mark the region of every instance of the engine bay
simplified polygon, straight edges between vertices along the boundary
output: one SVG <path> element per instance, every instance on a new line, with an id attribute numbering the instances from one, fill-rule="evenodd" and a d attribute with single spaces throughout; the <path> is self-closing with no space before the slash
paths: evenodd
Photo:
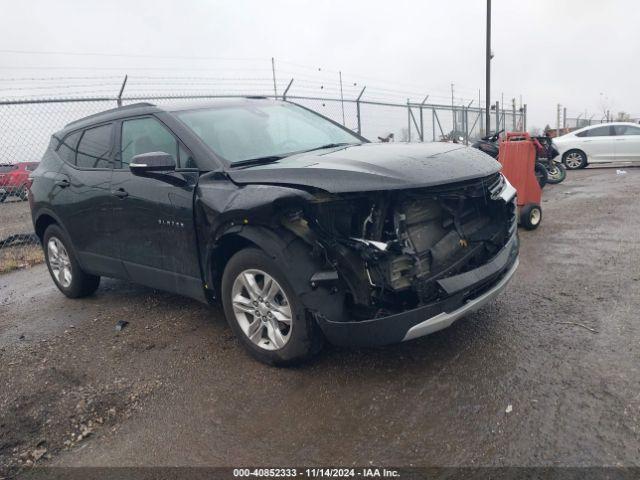
<path id="1" fill-rule="evenodd" d="M 422 189 L 334 195 L 317 194 L 314 201 L 303 211 L 289 212 L 283 220 L 285 226 L 312 245 L 314 254 L 323 257 L 328 266 L 338 272 L 338 280 L 333 288 L 345 289 L 347 306 L 353 318 L 374 318 L 425 305 L 443 298 L 446 294 L 436 281 L 480 267 L 494 256 L 506 243 L 513 233 L 515 226 L 515 208 L 512 202 L 504 202 L 498 197 L 505 181 L 499 173 L 482 179 Z"/>

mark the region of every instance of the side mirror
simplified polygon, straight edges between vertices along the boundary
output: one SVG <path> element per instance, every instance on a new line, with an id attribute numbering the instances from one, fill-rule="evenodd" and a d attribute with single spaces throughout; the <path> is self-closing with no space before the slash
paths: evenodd
<path id="1" fill-rule="evenodd" d="M 131 173 L 139 175 L 143 174 L 146 172 L 165 172 L 174 171 L 176 167 L 176 163 L 173 156 L 164 152 L 150 152 L 148 153 L 140 154 L 133 157 L 129 166 Z"/>

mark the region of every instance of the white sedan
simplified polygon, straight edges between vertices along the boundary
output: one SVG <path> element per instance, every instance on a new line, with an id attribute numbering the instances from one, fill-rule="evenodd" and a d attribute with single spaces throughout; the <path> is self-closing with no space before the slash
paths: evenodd
<path id="1" fill-rule="evenodd" d="M 591 163 L 600 163 L 618 161 L 631 161 L 640 162 L 640 125 L 626 122 L 611 123 L 588 126 L 553 139 L 553 143 L 559 151 L 560 157 L 568 169 L 584 168 Z"/>

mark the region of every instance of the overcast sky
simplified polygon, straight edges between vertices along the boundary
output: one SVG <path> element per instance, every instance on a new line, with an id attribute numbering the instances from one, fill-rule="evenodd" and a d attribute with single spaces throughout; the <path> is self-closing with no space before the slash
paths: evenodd
<path id="1" fill-rule="evenodd" d="M 446 103 L 453 82 L 456 99 L 477 99 L 480 88 L 484 99 L 485 0 L 358 1 L 206 0 L 101 1 L 93 0 L 22 1 L 2 3 L 3 19 L 0 35 L 0 77 L 59 76 L 85 74 L 114 76 L 125 73 L 162 75 L 166 72 L 204 76 L 249 78 L 270 76 L 270 57 L 275 57 L 279 84 L 298 74 L 301 88 L 316 76 L 324 82 L 341 70 L 352 92 L 366 84 L 402 101 L 411 93 L 415 102 L 428 93 L 433 101 Z M 493 0 L 493 48 L 492 101 L 522 96 L 529 109 L 529 125 L 554 124 L 556 103 L 566 106 L 571 117 L 584 112 L 601 118 L 603 106 L 640 116 L 638 77 L 640 70 L 640 2 L 636 0 Z M 104 56 L 49 54 L 17 54 L 8 50 L 44 52 L 99 53 Z"/>

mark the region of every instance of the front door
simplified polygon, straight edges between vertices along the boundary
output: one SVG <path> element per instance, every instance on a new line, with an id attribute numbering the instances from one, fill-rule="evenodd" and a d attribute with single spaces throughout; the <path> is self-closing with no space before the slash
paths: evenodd
<path id="1" fill-rule="evenodd" d="M 615 141 L 613 135 L 612 129 L 610 125 L 604 125 L 585 131 L 583 142 L 584 149 L 588 157 L 589 163 L 610 162 L 615 160 Z"/>
<path id="2" fill-rule="evenodd" d="M 120 148 L 117 155 L 111 183 L 112 213 L 112 229 L 114 238 L 119 250 L 119 256 L 131 280 L 153 287 L 192 296 L 202 295 L 202 285 L 193 215 L 194 193 L 198 178 L 197 172 L 180 172 L 180 165 L 190 161 L 190 155 L 166 126 L 154 117 L 148 116 L 121 121 L 117 137 Z M 158 173 L 148 173 L 143 176 L 132 174 L 128 166 L 134 156 L 151 152 L 164 152 L 173 156 L 178 167 L 176 172 Z"/>
<path id="3" fill-rule="evenodd" d="M 630 125 L 614 125 L 615 136 L 616 158 L 617 161 L 640 161 L 640 126 Z"/>

